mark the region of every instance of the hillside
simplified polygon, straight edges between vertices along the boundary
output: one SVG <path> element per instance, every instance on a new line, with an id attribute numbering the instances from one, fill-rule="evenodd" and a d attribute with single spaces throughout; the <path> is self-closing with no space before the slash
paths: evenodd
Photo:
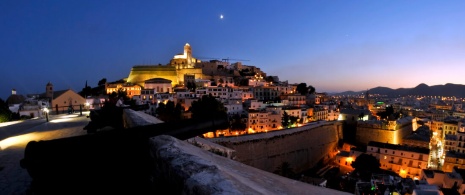
<path id="1" fill-rule="evenodd" d="M 413 88 L 405 88 L 393 89 L 386 87 L 378 87 L 369 89 L 369 94 L 375 94 L 386 95 L 391 97 L 396 96 L 414 95 L 427 96 L 446 96 L 465 97 L 465 85 L 448 83 L 444 85 L 439 85 L 429 86 L 423 83 Z M 352 95 L 365 93 L 365 91 L 353 92 L 355 91 L 348 91 L 335 94 L 333 95 Z"/>

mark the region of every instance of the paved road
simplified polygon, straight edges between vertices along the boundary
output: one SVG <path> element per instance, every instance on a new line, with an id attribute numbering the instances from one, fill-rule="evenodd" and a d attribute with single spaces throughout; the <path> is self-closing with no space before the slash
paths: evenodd
<path id="1" fill-rule="evenodd" d="M 0 194 L 4 195 L 17 194 L 26 194 L 30 183 L 32 180 L 26 170 L 21 168 L 19 162 L 24 156 L 24 150 L 28 142 L 34 140 L 49 140 L 86 134 L 86 131 L 82 128 L 89 123 L 90 119 L 86 117 L 87 113 L 83 113 L 82 117 L 79 113 L 75 114 L 67 114 L 51 116 L 48 123 L 45 118 L 29 120 L 23 122 L 0 127 Z"/>

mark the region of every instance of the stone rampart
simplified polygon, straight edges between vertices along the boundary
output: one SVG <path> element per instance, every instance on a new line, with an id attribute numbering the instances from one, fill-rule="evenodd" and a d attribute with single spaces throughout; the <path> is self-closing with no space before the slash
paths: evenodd
<path id="1" fill-rule="evenodd" d="M 349 195 L 350 193 L 335 190 L 309 184 L 303 182 L 290 179 L 252 167 L 230 159 L 232 156 L 225 157 L 195 146 L 188 142 L 193 142 L 194 137 L 189 141 L 183 141 L 167 135 L 162 135 L 150 138 L 149 142 L 150 160 L 151 165 L 150 173 L 151 177 L 149 187 L 160 192 L 166 192 L 169 194 L 193 194 L 202 195 L 225 194 L 248 194 L 252 195 L 257 194 L 304 194 Z M 133 127 L 159 123 L 160 121 L 154 117 L 143 113 L 129 110 L 125 110 L 123 119 Z M 221 148 L 221 146 L 215 146 L 206 140 L 195 138 L 195 142 L 210 147 Z M 324 129 L 332 131 L 331 124 L 322 125 L 321 132 Z M 224 148 L 230 154 L 235 151 Z M 288 133 L 297 132 L 294 128 Z M 283 136 L 287 139 L 293 137 Z M 306 145 L 312 142 L 308 142 L 303 144 Z M 292 145 L 299 145 L 295 143 Z"/>
<path id="2" fill-rule="evenodd" d="M 265 171 L 272 172 L 284 162 L 288 162 L 293 170 L 297 172 L 305 170 L 313 167 L 321 160 L 326 160 L 332 157 L 332 154 L 335 154 L 339 139 L 342 139 L 342 123 L 336 121 L 332 122 L 324 122 L 308 124 L 301 127 L 258 134 L 235 137 L 212 138 L 211 141 L 232 149 L 236 151 L 236 160 L 240 162 Z"/>
<path id="3" fill-rule="evenodd" d="M 368 127 L 358 126 L 356 132 L 356 139 L 358 143 L 367 145 L 369 141 L 374 141 L 386 143 L 397 144 L 402 144 L 403 137 L 404 137 L 411 134 L 413 130 L 411 125 L 406 125 L 396 130 L 392 130 Z"/>

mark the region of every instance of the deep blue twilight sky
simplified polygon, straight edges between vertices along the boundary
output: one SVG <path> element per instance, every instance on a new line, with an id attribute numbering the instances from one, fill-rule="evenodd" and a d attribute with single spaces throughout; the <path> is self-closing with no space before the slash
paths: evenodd
<path id="1" fill-rule="evenodd" d="M 84 87 L 86 80 L 91 87 L 95 87 L 100 79 L 105 78 L 109 81 L 114 81 L 128 76 L 132 66 L 139 64 L 166 64 L 176 54 L 182 52 L 184 44 L 188 43 L 192 46 L 193 56 L 199 58 L 223 58 L 246 59 L 245 64 L 258 66 L 269 75 L 277 75 L 280 79 L 295 83 L 304 82 L 315 87 L 318 92 L 338 92 L 348 90 L 364 90 L 379 86 L 394 88 L 413 87 L 421 83 L 432 85 L 451 83 L 465 84 L 465 1 L 389 0 L 323 0 L 319 1 L 303 0 L 288 1 L 260 0 L 227 1 L 223 0 L 177 1 L 162 1 L 64 0 L 48 1 L 1 0 L 0 5 L 0 96 L 4 101 L 11 93 L 11 89 L 15 88 L 19 94 L 42 93 L 48 81 L 52 82 L 57 90 L 70 88 L 78 92 Z"/>

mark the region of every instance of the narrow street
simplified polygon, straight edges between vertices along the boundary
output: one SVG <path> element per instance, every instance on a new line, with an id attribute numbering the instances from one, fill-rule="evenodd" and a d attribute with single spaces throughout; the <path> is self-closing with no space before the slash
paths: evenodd
<path id="1" fill-rule="evenodd" d="M 443 147 L 442 143 L 438 137 L 439 136 L 437 136 L 433 134 L 433 137 L 431 138 L 430 145 L 430 151 L 428 167 L 432 169 L 436 169 L 440 170 L 442 169 L 442 165 L 444 161 L 443 156 Z"/>

